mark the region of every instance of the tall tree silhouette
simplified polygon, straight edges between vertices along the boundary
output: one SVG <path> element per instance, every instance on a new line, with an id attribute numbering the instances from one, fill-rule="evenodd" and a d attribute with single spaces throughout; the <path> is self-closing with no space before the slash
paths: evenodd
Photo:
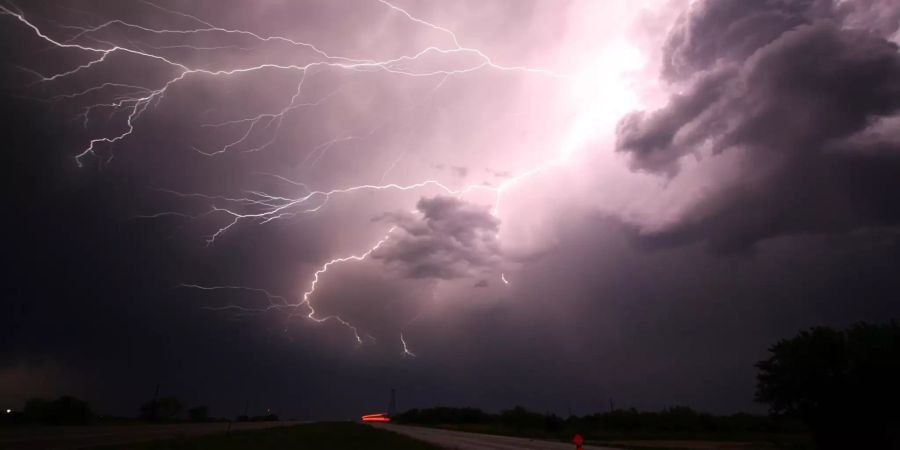
<path id="1" fill-rule="evenodd" d="M 793 338 L 780 341 L 769 349 L 770 356 L 756 365 L 758 369 L 756 400 L 768 404 L 772 413 L 798 416 L 805 421 L 812 430 L 817 447 L 824 449 L 866 448 L 871 449 L 900 449 L 900 336 L 900 324 L 893 322 L 885 324 L 858 323 L 843 332 L 822 326 L 803 331 Z"/>

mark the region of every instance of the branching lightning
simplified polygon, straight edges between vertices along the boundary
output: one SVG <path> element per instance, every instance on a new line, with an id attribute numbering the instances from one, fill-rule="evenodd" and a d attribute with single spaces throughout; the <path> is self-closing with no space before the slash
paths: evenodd
<path id="1" fill-rule="evenodd" d="M 92 26 L 56 25 L 68 33 L 68 37 L 53 37 L 56 33 L 44 30 L 13 4 L 0 5 L 0 15 L 9 16 L 51 46 L 85 54 L 88 60 L 69 70 L 48 74 L 29 71 L 37 77 L 33 84 L 47 84 L 61 81 L 107 63 L 113 54 L 126 54 L 169 67 L 174 75 L 157 86 L 143 86 L 125 83 L 104 82 L 79 91 L 54 96 L 44 100 L 51 102 L 69 101 L 96 94 L 109 94 L 108 100 L 86 106 L 79 116 L 85 128 L 98 110 L 109 110 L 111 115 L 124 115 L 123 131 L 91 138 L 75 156 L 75 162 L 81 167 L 89 157 L 100 157 L 108 149 L 108 158 L 112 158 L 112 146 L 132 136 L 142 117 L 153 106 L 164 100 L 174 86 L 191 77 L 227 77 L 266 70 L 288 71 L 298 73 L 295 90 L 277 110 L 236 119 L 204 124 L 207 129 L 236 128 L 242 130 L 236 138 L 216 148 L 193 149 L 208 158 L 232 152 L 260 152 L 273 145 L 288 113 L 303 108 L 314 108 L 330 100 L 339 89 L 311 101 L 301 101 L 305 85 L 313 71 L 323 69 L 358 72 L 381 72 L 400 77 L 435 77 L 438 81 L 433 90 L 439 89 L 450 77 L 481 70 L 493 70 L 572 81 L 575 77 L 545 69 L 498 64 L 482 50 L 464 45 L 453 31 L 413 15 L 407 10 L 385 0 L 376 0 L 390 12 L 446 36 L 452 46 L 427 46 L 412 54 L 383 60 L 350 58 L 331 54 L 314 44 L 279 36 L 270 36 L 239 29 L 223 28 L 201 18 L 145 1 L 141 2 L 163 13 L 192 21 L 196 27 L 184 29 L 157 29 L 116 19 Z M 196 198 L 210 203 L 209 209 L 196 215 L 173 211 L 156 213 L 145 217 L 177 216 L 192 219 L 209 216 L 222 217 L 224 223 L 206 238 L 210 245 L 234 227 L 243 222 L 261 224 L 320 211 L 335 197 L 366 191 L 406 191 L 432 188 L 452 196 L 462 196 L 479 189 L 493 194 L 492 214 L 498 215 L 503 194 L 517 184 L 565 161 L 579 143 L 567 138 L 561 143 L 559 153 L 544 163 L 506 179 L 497 186 L 473 184 L 454 189 L 436 179 L 429 179 L 410 184 L 389 183 L 356 185 L 324 190 L 309 189 L 306 184 L 275 174 L 263 174 L 302 189 L 302 195 L 289 197 L 258 191 L 245 191 L 240 197 L 165 190 L 168 194 L 183 198 Z M 304 64 L 267 63 L 214 69 L 195 67 L 165 55 L 165 51 L 175 48 L 202 52 L 226 48 L 252 52 L 253 48 L 230 45 L 214 46 L 136 44 L 130 40 L 116 43 L 104 41 L 97 37 L 101 32 L 119 29 L 156 36 L 234 36 L 255 41 L 256 45 L 276 43 L 310 53 L 312 60 Z M 357 254 L 335 258 L 322 264 L 314 273 L 307 289 L 295 302 L 262 289 L 231 285 L 215 286 L 184 284 L 180 287 L 210 291 L 235 290 L 263 296 L 266 302 L 261 308 L 229 305 L 208 309 L 233 311 L 243 314 L 255 314 L 274 310 L 290 312 L 289 317 L 300 316 L 319 323 L 336 322 L 350 330 L 358 343 L 364 343 L 358 327 L 337 315 L 319 315 L 313 305 L 313 297 L 329 269 L 338 265 L 365 260 L 388 241 L 395 230 L 394 226 L 369 248 Z M 466 55 L 474 58 L 454 69 L 416 70 L 412 63 L 427 57 L 448 57 L 454 55 Z M 377 131 L 376 127 L 366 133 L 337 136 L 314 147 L 303 163 L 313 166 L 336 144 L 350 140 L 364 139 Z M 268 138 L 261 143 L 252 144 L 250 137 L 259 132 L 268 132 Z M 414 357 L 401 331 L 400 338 L 404 356 Z M 499 276 L 503 284 L 510 284 L 505 273 Z"/>
<path id="2" fill-rule="evenodd" d="M 402 346 L 402 355 L 404 356 L 416 358 L 416 355 L 410 351 L 407 344 L 402 332 L 400 334 L 400 339 Z"/>

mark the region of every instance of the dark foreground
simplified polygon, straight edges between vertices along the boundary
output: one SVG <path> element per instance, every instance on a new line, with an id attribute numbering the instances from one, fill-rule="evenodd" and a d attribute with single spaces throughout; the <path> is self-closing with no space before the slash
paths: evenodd
<path id="1" fill-rule="evenodd" d="M 561 450 L 575 448 L 567 439 L 553 440 L 551 436 L 538 437 L 525 434 L 516 435 L 509 430 L 474 427 L 466 431 L 461 431 L 466 428 L 456 429 L 390 424 L 379 424 L 378 427 L 391 430 L 424 441 L 433 443 L 448 448 L 463 450 L 548 450 L 557 449 Z M 732 440 L 723 440 L 720 436 L 705 438 L 699 434 L 691 438 L 664 438 L 647 436 L 626 438 L 620 437 L 587 441 L 591 444 L 584 446 L 585 450 L 629 449 L 638 450 L 776 450 L 780 449 L 803 450 L 812 448 L 808 440 L 800 439 L 794 442 L 772 442 Z"/>
<path id="2" fill-rule="evenodd" d="M 254 422 L 234 423 L 221 422 L 217 423 L 187 424 L 167 424 L 145 425 L 141 424 L 82 426 L 44 426 L 13 428 L 0 428 L 0 450 L 29 450 L 80 449 L 112 444 L 128 444 L 147 441 L 200 436 L 219 433 L 232 432 L 264 429 L 294 424 L 290 422 Z"/>
<path id="3" fill-rule="evenodd" d="M 0 431 L 0 449 L 7 450 L 67 449 L 140 450 L 171 449 L 188 450 L 256 450 L 296 448 L 305 450 L 382 449 L 438 450 L 437 448 L 390 432 L 352 423 L 332 423 L 298 424 L 273 422 L 269 423 L 235 423 L 226 434 L 228 423 L 200 424 L 100 426 L 62 427 L 46 427 Z"/>
<path id="4" fill-rule="evenodd" d="M 439 450 L 439 448 L 401 435 L 359 424 L 346 422 L 337 423 L 315 423 L 253 431 L 237 432 L 199 437 L 149 442 L 136 445 L 102 447 L 103 450 L 163 450 L 278 450 L 291 449 L 314 450 L 357 450 L 361 449 L 374 450 L 408 449 L 413 450 Z"/>
<path id="5" fill-rule="evenodd" d="M 438 445 L 443 448 L 462 450 L 570 450 L 574 448 L 574 444 L 517 437 L 462 432 L 443 429 L 390 424 L 380 424 L 375 426 L 385 430 L 389 430 L 424 441 Z M 584 450 L 616 450 L 612 448 L 586 445 Z"/>

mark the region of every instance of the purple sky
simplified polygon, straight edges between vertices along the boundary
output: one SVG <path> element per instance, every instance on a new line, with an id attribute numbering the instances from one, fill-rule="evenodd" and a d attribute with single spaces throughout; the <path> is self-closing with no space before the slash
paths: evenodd
<path id="1" fill-rule="evenodd" d="M 748 2 L 743 0 L 547 1 L 304 1 L 14 2 L 0 1 L 4 135 L 12 197 L 7 214 L 12 238 L 0 352 L 0 401 L 16 408 L 29 396 L 70 393 L 87 398 L 104 411 L 132 415 L 158 382 L 164 391 L 229 417 L 244 407 L 272 408 L 292 417 L 348 417 L 384 406 L 389 388 L 398 388 L 400 408 L 466 404 L 494 410 L 519 404 L 538 410 L 581 413 L 605 409 L 610 397 L 620 406 L 652 409 L 682 404 L 713 412 L 762 411 L 752 401 L 755 363 L 775 341 L 807 326 L 897 317 L 900 204 L 900 7 L 890 0 Z"/>

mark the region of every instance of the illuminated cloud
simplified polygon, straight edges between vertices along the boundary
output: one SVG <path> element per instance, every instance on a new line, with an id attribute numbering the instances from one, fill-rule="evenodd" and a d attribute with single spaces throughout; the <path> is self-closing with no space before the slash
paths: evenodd
<path id="1" fill-rule="evenodd" d="M 407 277 L 449 279 L 472 276 L 498 268 L 502 261 L 501 253 L 497 237 L 500 221 L 490 214 L 489 208 L 471 204 L 453 197 L 439 196 L 431 198 L 423 198 L 417 204 L 417 214 L 397 213 L 388 215 L 383 218 L 397 224 L 397 228 L 391 238 L 371 255 L 374 259 L 383 261 L 387 266 Z"/>

